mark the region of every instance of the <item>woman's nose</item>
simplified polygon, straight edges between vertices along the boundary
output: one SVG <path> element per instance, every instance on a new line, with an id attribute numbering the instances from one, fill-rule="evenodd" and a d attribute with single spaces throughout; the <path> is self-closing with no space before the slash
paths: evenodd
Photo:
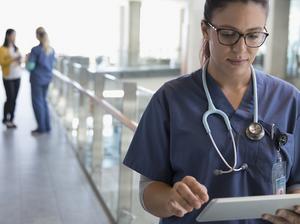
<path id="1" fill-rule="evenodd" d="M 247 44 L 246 46 L 245 38 L 242 36 L 241 36 L 237 43 L 232 46 L 232 48 L 233 50 L 238 52 L 243 51 L 247 49 Z"/>

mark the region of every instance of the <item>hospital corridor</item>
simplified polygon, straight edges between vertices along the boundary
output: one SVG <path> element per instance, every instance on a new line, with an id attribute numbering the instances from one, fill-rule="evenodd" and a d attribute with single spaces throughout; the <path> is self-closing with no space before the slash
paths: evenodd
<path id="1" fill-rule="evenodd" d="M 0 131 L 0 224 L 194 224 L 199 214 L 211 199 L 218 198 L 283 194 L 295 193 L 298 201 L 300 193 L 300 147 L 298 132 L 300 109 L 299 93 L 300 83 L 300 0 L 270 0 L 228 1 L 223 4 L 214 0 L 54 0 L 41 3 L 37 0 L 18 1 L 12 0 L 1 3 L 0 26 L 0 75 L 4 78 L 0 88 L 0 101 L 2 125 Z M 259 224 L 270 223 L 256 218 L 250 221 L 229 221 L 225 218 L 216 219 L 219 214 L 208 221 L 241 224 Z M 293 212 L 300 224 L 300 202 Z M 177 199 L 186 195 L 181 192 L 189 188 L 188 199 Z M 227 84 L 234 87 L 240 95 L 226 88 Z M 171 199 L 167 204 L 163 201 L 167 194 Z M 248 12 L 255 12 L 258 16 L 248 16 Z M 265 14 L 265 1 L 270 5 Z M 239 79 L 245 72 L 247 79 Z M 259 25 L 266 16 L 265 24 Z M 242 83 L 246 86 L 233 86 Z"/>

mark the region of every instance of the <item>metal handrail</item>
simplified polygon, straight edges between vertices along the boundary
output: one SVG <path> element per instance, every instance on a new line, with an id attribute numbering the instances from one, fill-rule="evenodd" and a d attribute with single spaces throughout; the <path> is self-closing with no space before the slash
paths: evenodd
<path id="1" fill-rule="evenodd" d="M 63 73 L 58 70 L 53 70 L 54 78 L 54 97 L 58 94 L 62 93 L 64 99 L 56 101 L 58 109 L 63 109 L 66 104 L 66 109 L 62 110 L 70 116 L 66 116 L 64 120 L 67 128 L 69 127 L 70 140 L 74 144 L 78 158 L 94 190 L 112 223 L 118 223 L 121 219 L 130 220 L 134 219 L 136 210 L 132 208 L 133 203 L 139 203 L 132 198 L 137 185 L 133 178 L 134 172 L 121 165 L 121 161 L 125 156 L 130 143 L 130 139 L 136 130 L 139 117 L 142 108 L 154 92 L 145 88 L 137 86 L 136 83 L 121 80 L 110 74 L 93 72 L 86 68 L 63 62 L 61 69 Z M 106 178 L 100 173 L 106 169 L 101 166 L 105 158 L 100 155 L 109 146 L 105 144 L 103 132 L 103 120 L 101 119 L 107 113 L 119 122 L 111 124 L 128 128 L 114 129 L 116 136 L 117 145 L 112 145 L 114 150 L 118 153 L 119 165 L 118 176 L 117 181 L 118 189 L 112 189 L 112 193 L 118 195 L 116 200 L 105 198 L 104 192 L 99 189 L 98 182 L 98 178 Z M 123 92 L 122 101 L 118 100 L 111 100 L 115 103 L 123 109 L 117 109 L 105 96 L 105 88 L 113 87 L 110 82 L 117 83 L 118 88 Z M 93 117 L 93 124 L 89 123 L 87 118 Z M 92 160 L 87 164 L 85 155 Z M 73 93 L 77 92 L 73 97 Z M 88 137 L 87 142 L 85 138 Z M 93 87 L 92 82 L 95 84 Z"/>
<path id="2" fill-rule="evenodd" d="M 138 90 L 147 94 L 152 95 L 155 93 L 155 92 L 151 90 L 141 86 L 137 86 L 137 90 Z M 106 73 L 105 75 L 104 73 L 104 77 L 109 80 L 113 81 L 117 81 L 121 83 L 123 83 L 122 80 L 120 80 L 116 77 L 110 74 Z"/>
<path id="3" fill-rule="evenodd" d="M 118 110 L 105 100 L 97 97 L 91 92 L 85 89 L 77 82 L 72 80 L 66 76 L 61 74 L 58 70 L 53 70 L 53 74 L 58 78 L 64 82 L 69 84 L 78 90 L 82 93 L 90 98 L 94 101 L 98 103 L 104 110 L 112 115 L 124 125 L 134 132 L 135 131 L 137 127 L 137 123 L 133 121 L 126 117 L 123 113 Z"/>
<path id="4" fill-rule="evenodd" d="M 155 92 L 144 87 L 140 86 L 139 86 L 136 88 L 140 91 L 144 92 L 148 94 L 153 95 Z"/>

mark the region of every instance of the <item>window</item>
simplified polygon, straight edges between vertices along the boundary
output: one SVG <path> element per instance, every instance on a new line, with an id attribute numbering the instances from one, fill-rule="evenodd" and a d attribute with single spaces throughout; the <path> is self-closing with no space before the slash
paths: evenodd
<path id="1" fill-rule="evenodd" d="M 143 1 L 141 9 L 140 36 L 140 58 L 165 59 L 174 59 L 178 60 L 179 55 L 181 30 L 181 5 L 177 2 L 173 2 L 167 1 L 163 2 L 150 0 L 152 1 Z"/>
<path id="2" fill-rule="evenodd" d="M 291 0 L 290 10 L 289 25 L 289 37 L 288 58 L 288 63 L 287 72 L 290 77 L 300 77 L 300 17 L 299 13 L 300 9 L 300 1 L 298 0 Z"/>

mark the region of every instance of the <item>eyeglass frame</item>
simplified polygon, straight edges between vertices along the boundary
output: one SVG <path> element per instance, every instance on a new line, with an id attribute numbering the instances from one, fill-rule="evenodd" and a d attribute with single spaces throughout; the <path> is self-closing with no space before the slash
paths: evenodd
<path id="1" fill-rule="evenodd" d="M 267 32 L 263 32 L 261 31 L 257 32 L 241 33 L 238 31 L 233 29 L 227 28 L 219 28 L 211 23 L 207 21 L 204 21 L 204 23 L 211 27 L 213 29 L 217 32 L 218 42 L 223 45 L 226 46 L 233 46 L 237 43 L 238 43 L 241 37 L 243 37 L 245 45 L 250 48 L 258 48 L 263 45 L 265 41 L 269 35 L 269 33 Z M 228 30 L 236 32 L 239 36 L 237 40 L 232 44 L 225 44 L 221 42 L 219 36 L 219 31 L 221 30 Z M 246 38 L 248 34 L 252 34 L 250 33 L 261 33 L 265 34 L 265 38 L 264 39 L 260 45 L 254 47 L 247 44 Z M 266 27 L 263 28 L 267 31 Z"/>

